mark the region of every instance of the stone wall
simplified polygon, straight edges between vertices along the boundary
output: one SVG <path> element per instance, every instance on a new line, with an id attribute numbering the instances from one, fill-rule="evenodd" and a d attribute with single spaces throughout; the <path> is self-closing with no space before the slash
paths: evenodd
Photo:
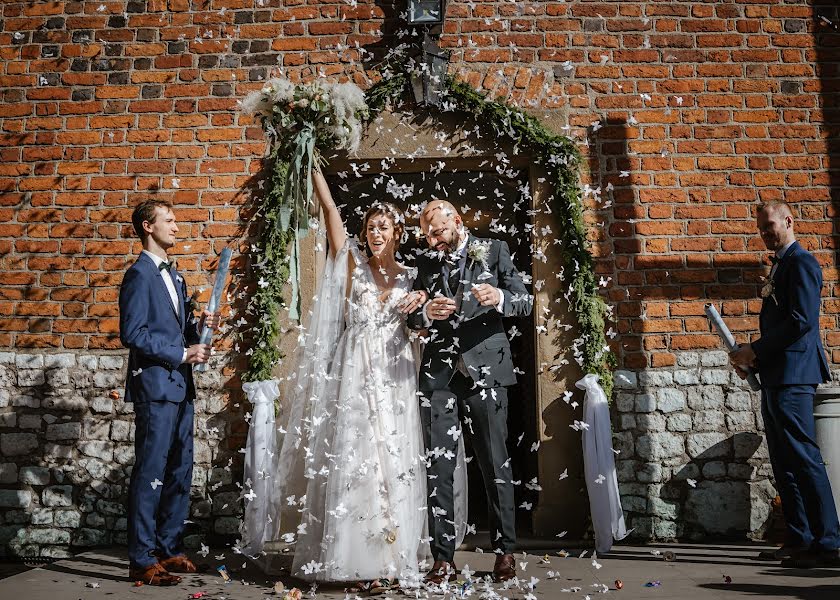
<path id="1" fill-rule="evenodd" d="M 132 406 L 122 401 L 124 354 L 54 354 L 0 352 L 0 555 L 59 557 L 90 546 L 125 543 L 127 484 L 133 458 Z M 614 411 L 614 436 L 619 480 L 628 527 L 635 528 L 634 537 L 645 539 L 760 538 L 767 527 L 771 500 L 775 496 L 762 430 L 758 398 L 729 370 L 725 352 L 682 352 L 674 369 L 617 372 Z M 188 542 L 192 547 L 215 536 L 235 536 L 240 509 L 236 444 L 222 444 L 223 438 L 235 439 L 223 395 L 215 391 L 220 385 L 218 372 L 212 370 L 198 377 L 199 395 L 196 405 L 195 465 L 192 492 L 192 511 Z"/>
<path id="2" fill-rule="evenodd" d="M 767 530 L 775 491 L 760 412 L 760 395 L 751 391 L 728 366 L 726 352 L 681 352 L 673 369 L 618 372 L 614 424 L 614 448 L 619 452 L 616 462 L 619 482 L 628 528 L 635 528 L 634 536 L 645 539 L 728 539 L 761 538 Z"/>
<path id="3" fill-rule="evenodd" d="M 61 557 L 86 547 L 125 543 L 127 487 L 134 456 L 132 404 L 123 402 L 124 354 L 56 354 L 1 352 L 0 357 L 0 555 Z M 211 370 L 198 378 L 199 397 L 196 403 L 195 458 L 192 487 L 192 508 L 188 542 L 194 546 L 209 535 L 234 535 L 238 530 L 240 506 L 238 488 L 233 482 L 235 454 L 226 453 L 222 437 L 232 438 L 225 422 L 223 396 L 211 390 L 219 389 L 219 375 Z"/>

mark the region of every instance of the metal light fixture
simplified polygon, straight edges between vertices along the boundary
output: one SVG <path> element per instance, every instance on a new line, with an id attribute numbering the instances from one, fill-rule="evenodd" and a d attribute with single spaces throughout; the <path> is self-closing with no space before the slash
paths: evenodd
<path id="1" fill-rule="evenodd" d="M 415 100 L 418 104 L 440 105 L 442 93 L 444 87 L 450 53 L 441 49 L 429 35 L 425 33 L 422 42 L 419 55 L 411 76 L 412 89 Z"/>
<path id="2" fill-rule="evenodd" d="M 444 4 L 443 0 L 408 0 L 408 23 L 412 25 L 432 25 L 441 23 L 443 20 Z"/>

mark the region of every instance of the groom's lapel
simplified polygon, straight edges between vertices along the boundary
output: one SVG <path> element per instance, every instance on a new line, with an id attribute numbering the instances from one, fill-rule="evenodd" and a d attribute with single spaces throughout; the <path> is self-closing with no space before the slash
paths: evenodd
<path id="1" fill-rule="evenodd" d="M 791 263 L 789 259 L 790 257 L 798 252 L 801 247 L 798 242 L 795 241 L 787 250 L 779 262 L 773 277 L 773 282 L 781 281 L 781 277 Z"/>
<path id="2" fill-rule="evenodd" d="M 451 296 L 447 293 L 448 289 L 443 272 L 443 261 L 435 256 L 431 255 L 427 255 L 427 260 L 429 261 L 428 288 L 431 295 L 433 298 L 438 292 L 445 296 Z"/>
<path id="3" fill-rule="evenodd" d="M 476 300 L 472 297 L 470 293 L 472 286 L 476 284 L 476 279 L 481 271 L 481 265 L 469 257 L 469 250 L 470 246 L 476 239 L 471 233 L 467 241 L 465 262 L 461 285 L 459 289 L 459 305 L 463 317 L 468 317 L 472 315 L 478 305 Z"/>

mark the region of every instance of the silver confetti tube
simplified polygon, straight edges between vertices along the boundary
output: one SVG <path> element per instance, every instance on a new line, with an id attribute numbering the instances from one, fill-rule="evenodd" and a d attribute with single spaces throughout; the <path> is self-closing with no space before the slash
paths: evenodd
<path id="1" fill-rule="evenodd" d="M 231 248 L 227 247 L 221 251 L 218 266 L 210 299 L 207 306 L 207 312 L 214 313 L 218 311 L 225 285 L 232 253 Z M 204 326 L 199 341 L 200 344 L 211 344 L 213 332 L 211 328 Z M 202 363 L 195 367 L 195 371 L 202 372 L 207 371 L 208 363 Z"/>
<path id="2" fill-rule="evenodd" d="M 728 351 L 732 352 L 740 348 L 729 329 L 713 304 L 706 304 L 704 310 L 713 327 L 717 331 Z M 753 391 L 759 391 L 761 386 L 756 376 L 754 369 L 748 367 L 748 374 L 747 381 Z"/>

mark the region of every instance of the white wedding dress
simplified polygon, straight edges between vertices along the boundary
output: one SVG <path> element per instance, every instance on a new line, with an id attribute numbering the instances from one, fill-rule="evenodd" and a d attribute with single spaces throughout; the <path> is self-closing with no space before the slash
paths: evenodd
<path id="1" fill-rule="evenodd" d="M 311 581 L 353 581 L 389 577 L 408 584 L 418 581 L 419 563 L 428 558 L 425 462 L 417 390 L 417 358 L 397 304 L 413 288 L 409 270 L 403 273 L 383 302 L 366 258 L 351 240 L 328 262 L 308 327 L 301 336 L 296 378 L 292 380 L 275 421 L 274 402 L 279 393 L 277 381 L 246 383 L 243 387 L 254 405 L 246 452 L 244 496 L 246 503 L 240 550 L 270 572 L 276 572 L 283 556 L 275 541 L 295 544 L 291 575 Z M 459 460 L 455 522 L 461 539 L 465 530 L 466 474 L 462 455 Z M 347 290 L 348 254 L 355 263 L 348 295 Z"/>

